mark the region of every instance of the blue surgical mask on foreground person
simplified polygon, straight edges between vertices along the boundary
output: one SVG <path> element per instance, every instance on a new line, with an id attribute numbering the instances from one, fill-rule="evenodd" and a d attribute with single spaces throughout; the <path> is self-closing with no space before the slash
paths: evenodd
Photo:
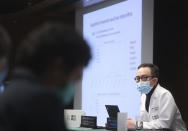
<path id="1" fill-rule="evenodd" d="M 3 82 L 5 79 L 7 75 L 7 71 L 5 70 L 1 72 L 0 73 L 0 92 L 3 92 L 5 88 Z"/>
<path id="2" fill-rule="evenodd" d="M 57 88 L 56 91 L 56 92 L 58 96 L 62 101 L 64 104 L 65 105 L 69 105 L 73 99 L 75 92 L 75 84 L 74 86 L 73 82 L 68 82 L 65 86 L 64 88 L 57 87 L 55 88 Z"/>
<path id="3" fill-rule="evenodd" d="M 7 76 L 8 71 L 7 67 L 8 69 L 7 65 L 8 67 L 7 60 L 9 58 L 5 57 L 0 57 L 0 92 L 2 93 L 4 91 L 5 87 L 3 83 Z"/>
<path id="4" fill-rule="evenodd" d="M 7 32 L 4 28 L 0 26 L 0 93 L 2 93 L 3 92 L 5 88 L 4 81 L 6 79 L 8 71 L 8 60 L 10 52 L 11 46 L 11 41 L 9 36 Z"/>

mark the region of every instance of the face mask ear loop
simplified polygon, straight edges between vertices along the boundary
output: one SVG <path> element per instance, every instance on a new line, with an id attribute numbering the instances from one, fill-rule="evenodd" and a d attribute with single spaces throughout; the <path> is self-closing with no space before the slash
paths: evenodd
<path id="1" fill-rule="evenodd" d="M 151 78 L 150 82 L 154 80 L 156 77 L 152 77 L 152 80 Z M 158 83 L 157 81 L 156 85 Z"/>

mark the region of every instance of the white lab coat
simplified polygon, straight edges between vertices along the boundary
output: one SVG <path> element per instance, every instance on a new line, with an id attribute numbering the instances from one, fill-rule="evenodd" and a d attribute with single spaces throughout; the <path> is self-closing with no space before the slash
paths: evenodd
<path id="1" fill-rule="evenodd" d="M 173 131 L 187 131 L 187 130 L 183 121 L 181 115 L 177 106 L 171 93 L 167 90 L 162 87 L 158 84 L 151 97 L 150 101 L 149 110 L 148 110 L 149 112 L 146 111 L 145 107 L 146 95 L 144 94 L 142 94 L 141 99 L 141 104 L 140 113 L 141 119 L 143 122 L 143 127 L 146 129 L 156 129 L 167 128 L 172 130 Z"/>

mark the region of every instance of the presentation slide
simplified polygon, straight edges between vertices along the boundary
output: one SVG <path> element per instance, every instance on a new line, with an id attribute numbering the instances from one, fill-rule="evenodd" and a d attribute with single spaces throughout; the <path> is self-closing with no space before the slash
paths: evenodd
<path id="1" fill-rule="evenodd" d="M 108 115 L 104 105 L 118 105 L 121 112 L 127 112 L 129 117 L 133 119 L 139 115 L 140 97 L 141 94 L 137 91 L 136 86 L 134 79 L 138 66 L 141 62 L 141 55 L 142 27 L 142 0 L 128 0 L 88 13 L 83 15 L 83 36 L 88 42 L 92 50 L 92 55 L 93 57 L 88 67 L 84 70 L 83 74 L 82 87 L 82 110 L 89 116 L 97 116 L 97 124 L 104 126 L 107 120 Z"/>

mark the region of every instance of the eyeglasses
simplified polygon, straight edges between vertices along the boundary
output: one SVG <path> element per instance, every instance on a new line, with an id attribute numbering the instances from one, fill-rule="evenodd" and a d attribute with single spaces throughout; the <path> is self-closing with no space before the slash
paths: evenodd
<path id="1" fill-rule="evenodd" d="M 146 80 L 150 77 L 154 77 L 152 76 L 143 75 L 141 76 L 137 76 L 134 78 L 137 84 L 140 80 L 141 79 L 143 81 L 148 81 Z"/>

